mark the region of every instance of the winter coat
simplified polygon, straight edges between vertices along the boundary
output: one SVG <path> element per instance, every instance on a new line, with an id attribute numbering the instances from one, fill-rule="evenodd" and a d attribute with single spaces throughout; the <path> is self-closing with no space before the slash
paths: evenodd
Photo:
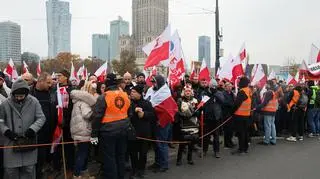
<path id="1" fill-rule="evenodd" d="M 46 120 L 41 108 L 41 106 L 38 100 L 29 94 L 25 99 L 22 105 L 21 112 L 17 108 L 18 105 L 14 100 L 13 96 L 11 96 L 2 103 L 0 107 L 0 132 L 3 134 L 9 129 L 15 133 L 20 136 L 24 136 L 26 132 L 29 128 L 36 132 L 38 132 L 44 124 Z M 20 153 L 14 153 L 12 149 L 3 149 L 3 166 L 6 168 L 12 168 L 33 165 L 37 164 L 37 149 L 28 152 Z M 30 89 L 25 82 L 23 83 L 18 79 L 19 84 L 13 84 L 12 91 L 15 91 L 16 89 L 25 88 Z M 4 146 L 12 146 L 14 142 L 8 138 L 2 135 L 4 142 Z M 13 130 L 12 122 L 15 125 Z"/>
<path id="2" fill-rule="evenodd" d="M 152 130 L 151 125 L 155 123 L 156 119 L 155 113 L 153 108 L 151 102 L 148 101 L 144 99 L 141 99 L 137 101 L 133 100 L 131 103 L 131 111 L 132 116 L 130 117 L 131 121 L 132 124 L 136 131 L 136 135 L 140 137 L 147 137 L 147 138 L 151 137 L 152 133 Z M 144 112 L 144 116 L 143 118 L 139 118 L 137 113 L 135 112 L 135 108 L 138 107 L 142 108 Z"/>
<path id="3" fill-rule="evenodd" d="M 204 116 L 204 123 L 209 123 L 216 120 L 218 121 L 222 119 L 222 105 L 224 102 L 224 97 L 223 92 L 215 90 L 217 91 L 212 91 L 212 96 L 211 94 L 210 98 L 205 104 L 203 108 Z"/>
<path id="4" fill-rule="evenodd" d="M 75 90 L 73 90 L 70 95 L 73 103 L 73 107 L 71 120 L 70 125 L 71 137 L 75 140 L 82 141 L 86 141 L 90 139 L 92 130 L 91 121 L 91 116 L 93 112 L 93 107 L 95 104 L 97 100 L 97 98 L 85 91 Z"/>

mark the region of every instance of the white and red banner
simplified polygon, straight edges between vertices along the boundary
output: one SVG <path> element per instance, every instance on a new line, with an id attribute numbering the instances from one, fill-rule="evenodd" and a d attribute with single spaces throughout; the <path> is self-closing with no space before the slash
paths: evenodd
<path id="1" fill-rule="evenodd" d="M 16 80 L 18 78 L 18 74 L 13 61 L 14 60 L 10 59 L 8 64 L 4 71 L 4 74 L 7 74 L 12 80 Z"/>
<path id="2" fill-rule="evenodd" d="M 211 97 L 204 95 L 206 96 L 203 96 L 200 102 L 197 106 L 197 110 L 201 108 L 203 105 L 204 107 L 204 105 L 210 98 Z"/>
<path id="3" fill-rule="evenodd" d="M 147 86 L 151 87 L 152 86 L 152 82 L 151 81 L 152 77 L 157 75 L 157 70 L 156 66 L 153 66 L 153 67 L 150 73 L 147 73 L 144 69 L 144 73 L 146 77 L 146 81 L 145 79 Z"/>
<path id="4" fill-rule="evenodd" d="M 202 62 L 201 67 L 199 73 L 199 80 L 205 79 L 206 81 L 210 82 L 210 72 L 206 64 L 205 59 L 203 59 Z"/>
<path id="5" fill-rule="evenodd" d="M 86 69 L 84 65 L 81 67 L 80 67 L 77 73 L 77 75 L 78 79 L 81 75 L 81 79 L 86 80 L 88 76 L 87 71 L 87 67 Z"/>
<path id="6" fill-rule="evenodd" d="M 38 78 L 39 77 L 41 73 L 41 64 L 40 60 L 39 60 L 36 71 L 37 73 Z"/>
<path id="7" fill-rule="evenodd" d="M 106 61 L 102 66 L 98 68 L 96 72 L 95 71 L 94 75 L 97 76 L 99 82 L 104 82 L 106 74 L 107 74 L 108 63 Z"/>
<path id="8" fill-rule="evenodd" d="M 292 85 L 296 85 L 297 83 L 296 79 L 290 74 L 288 74 L 288 77 L 286 82 L 288 86 L 289 85 L 292 84 Z"/>
<path id="9" fill-rule="evenodd" d="M 25 73 L 29 73 L 28 66 L 24 60 L 23 62 L 23 75 Z"/>
<path id="10" fill-rule="evenodd" d="M 62 94 L 67 93 L 66 88 L 64 87 L 59 87 L 59 83 L 57 83 L 57 99 L 58 103 L 57 106 L 58 118 L 56 127 L 54 133 L 53 138 L 53 142 L 51 146 L 51 153 L 54 153 L 55 151 L 55 149 L 60 141 L 63 134 L 62 128 L 61 128 L 63 121 L 63 105 Z"/>
<path id="11" fill-rule="evenodd" d="M 144 68 L 145 69 L 149 67 L 155 66 L 161 63 L 169 60 L 170 45 L 171 33 L 171 28 L 169 24 L 167 27 L 161 35 L 148 44 L 142 49 L 148 57 L 147 57 Z"/>
<path id="12" fill-rule="evenodd" d="M 310 55 L 308 63 L 310 66 L 310 64 L 314 64 L 320 62 L 320 50 L 316 45 L 312 44 L 311 47 Z"/>
<path id="13" fill-rule="evenodd" d="M 256 84 L 261 90 L 264 87 L 267 81 L 267 77 L 265 73 L 261 64 L 258 64 L 256 71 L 254 74 L 254 75 L 251 81 L 251 85 L 255 86 Z"/>
<path id="14" fill-rule="evenodd" d="M 146 94 L 145 99 L 150 99 L 150 101 L 155 110 L 158 119 L 158 123 L 161 127 L 165 127 L 168 123 L 173 123 L 175 118 L 174 119 L 176 112 L 177 114 L 178 108 L 177 103 L 176 103 L 171 94 L 170 88 L 165 84 L 166 85 L 162 86 L 159 90 L 156 91 L 152 89 L 154 88 L 149 88 Z"/>
<path id="15" fill-rule="evenodd" d="M 268 80 L 271 80 L 276 79 L 276 75 L 274 71 L 272 70 L 268 77 Z"/>
<path id="16" fill-rule="evenodd" d="M 71 63 L 70 77 L 70 80 L 78 80 L 77 73 L 77 71 L 76 71 L 74 66 L 72 61 Z"/>
<path id="17" fill-rule="evenodd" d="M 241 59 L 236 57 L 235 59 L 232 55 L 229 55 L 229 57 L 227 61 L 223 66 L 220 71 L 218 76 L 219 76 L 220 79 L 225 79 L 230 81 L 235 82 L 236 79 L 241 76 L 244 75 L 243 67 L 242 66 Z"/>

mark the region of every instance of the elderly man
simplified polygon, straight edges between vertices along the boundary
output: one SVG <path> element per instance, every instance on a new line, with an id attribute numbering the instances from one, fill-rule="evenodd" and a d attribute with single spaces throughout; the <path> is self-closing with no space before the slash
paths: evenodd
<path id="1" fill-rule="evenodd" d="M 26 81 L 29 87 L 33 86 L 34 84 L 34 78 L 32 74 L 30 73 L 24 73 L 21 77 L 22 79 Z"/>
<path id="2" fill-rule="evenodd" d="M 11 146 L 17 143 L 34 144 L 36 140 L 37 132 L 41 129 L 44 124 L 46 120 L 38 100 L 29 94 L 29 88 L 27 84 L 24 80 L 20 79 L 13 83 L 11 96 L 2 103 L 0 107 L 0 130 L 2 134 L 1 138 L 3 138 L 4 142 L 7 146 Z M 37 162 L 37 148 L 25 148 L 24 151 L 19 150 L 11 148 L 7 149 L 4 149 L 3 156 L 4 161 L 3 163 L 5 176 L 3 178 L 28 179 L 35 179 L 35 165 Z"/>

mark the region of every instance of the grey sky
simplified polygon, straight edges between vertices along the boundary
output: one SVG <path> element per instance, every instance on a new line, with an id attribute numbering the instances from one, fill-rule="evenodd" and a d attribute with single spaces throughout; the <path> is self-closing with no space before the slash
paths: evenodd
<path id="1" fill-rule="evenodd" d="M 231 53 L 235 55 L 240 49 L 243 42 L 245 42 L 252 63 L 284 64 L 286 57 L 295 57 L 299 60 L 308 57 L 311 43 L 320 46 L 320 25 L 319 21 L 320 13 L 319 9 L 320 5 L 320 0 L 220 0 L 221 25 L 223 29 L 224 40 L 221 47 L 225 49 L 224 55 L 227 56 Z M 73 53 L 79 54 L 83 57 L 91 55 L 91 35 L 94 33 L 109 33 L 109 22 L 116 19 L 119 14 L 126 20 L 130 22 L 130 32 L 131 30 L 131 0 L 68 0 L 71 2 L 72 26 L 72 38 L 71 47 Z M 169 21 L 172 25 L 173 29 L 178 29 L 182 40 L 182 44 L 185 56 L 188 60 L 197 59 L 198 53 L 198 41 L 197 37 L 201 35 L 207 35 L 213 37 L 214 31 L 214 14 L 197 14 L 205 11 L 200 8 L 215 10 L 215 0 L 170 0 L 169 11 Z M 0 0 L 0 21 L 10 20 L 19 23 L 22 28 L 22 51 L 29 51 L 37 53 L 41 56 L 47 56 L 47 43 L 46 20 L 45 0 Z M 212 62 L 214 58 L 214 39 L 211 38 Z"/>

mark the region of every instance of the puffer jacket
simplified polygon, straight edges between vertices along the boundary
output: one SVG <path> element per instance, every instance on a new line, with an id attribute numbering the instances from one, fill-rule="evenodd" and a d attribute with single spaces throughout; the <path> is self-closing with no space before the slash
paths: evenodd
<path id="1" fill-rule="evenodd" d="M 71 137 L 72 135 L 73 140 L 84 141 L 86 141 L 90 139 L 92 130 L 91 121 L 91 116 L 93 112 L 93 107 L 97 101 L 97 97 L 94 96 L 85 91 L 75 90 L 73 90 L 70 95 L 73 103 L 74 105 L 73 107 L 71 120 L 70 125 Z"/>

